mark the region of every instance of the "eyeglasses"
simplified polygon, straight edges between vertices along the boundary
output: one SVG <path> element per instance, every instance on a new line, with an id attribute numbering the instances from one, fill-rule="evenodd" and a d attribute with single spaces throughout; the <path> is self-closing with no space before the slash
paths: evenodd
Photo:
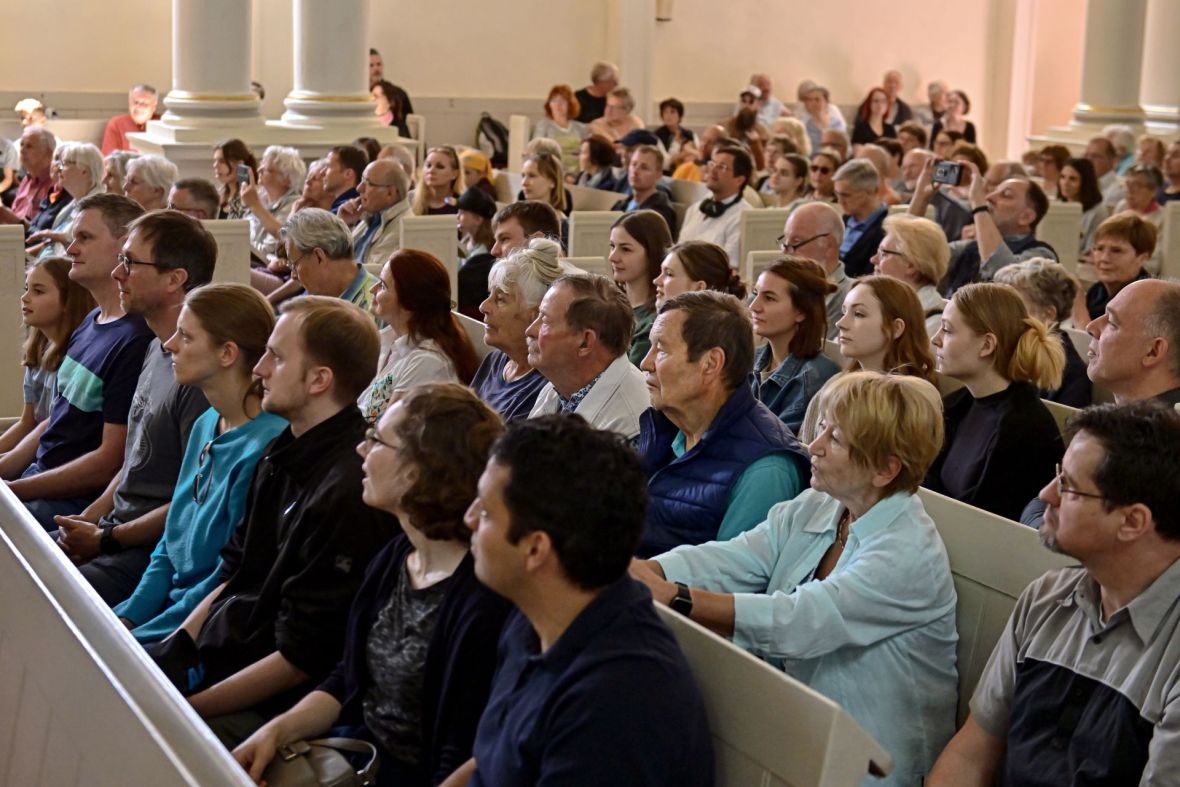
<path id="1" fill-rule="evenodd" d="M 732 167 L 728 164 L 710 160 L 708 163 L 708 166 L 719 171 L 723 172 L 732 171 Z"/>
<path id="2" fill-rule="evenodd" d="M 130 275 L 133 265 L 140 265 L 160 268 L 165 267 L 157 263 L 144 261 L 134 260 L 124 253 L 118 253 L 117 258 L 118 262 L 122 267 L 125 274 Z"/>
<path id="3" fill-rule="evenodd" d="M 878 257 L 897 256 L 904 259 L 906 255 L 902 252 L 895 250 L 878 247 L 877 253 Z"/>
<path id="4" fill-rule="evenodd" d="M 806 239 L 787 244 L 785 235 L 779 236 L 776 241 L 783 252 L 788 253 L 796 253 L 802 247 L 820 238 L 829 236 L 832 233 L 821 233 Z"/>
<path id="5" fill-rule="evenodd" d="M 830 167 L 816 166 L 812 166 L 812 171 L 824 175 L 831 174 L 834 170 Z"/>
<path id="6" fill-rule="evenodd" d="M 379 184 L 374 182 L 367 178 L 362 178 L 361 183 L 368 188 L 393 188 L 395 184 Z"/>
<path id="7" fill-rule="evenodd" d="M 381 438 L 375 427 L 371 427 L 365 431 L 364 442 L 366 447 L 366 451 L 372 450 L 375 445 L 380 445 L 396 451 L 397 447 Z"/>
<path id="8" fill-rule="evenodd" d="M 1055 468 L 1055 478 L 1056 490 L 1059 497 L 1063 497 L 1067 493 L 1078 497 L 1091 498 L 1102 500 L 1108 499 L 1104 495 L 1084 492 L 1078 490 L 1065 487 L 1062 475 L 1062 467 L 1059 462 Z"/>
<path id="9" fill-rule="evenodd" d="M 203 446 L 198 458 L 198 472 L 194 475 L 193 492 L 193 503 L 202 504 L 207 497 L 212 484 L 212 477 L 213 463 L 211 455 L 212 439 Z M 203 466 L 208 458 L 209 466 L 206 471 Z"/>

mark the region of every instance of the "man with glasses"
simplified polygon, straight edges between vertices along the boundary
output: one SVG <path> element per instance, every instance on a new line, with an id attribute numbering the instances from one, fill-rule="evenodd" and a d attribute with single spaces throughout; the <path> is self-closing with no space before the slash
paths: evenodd
<path id="1" fill-rule="evenodd" d="M 105 127 L 102 144 L 102 153 L 104 157 L 117 150 L 133 150 L 127 137 L 128 133 L 145 131 L 147 122 L 160 116 L 156 113 L 158 101 L 158 94 L 155 87 L 145 84 L 137 84 L 130 89 L 128 96 L 128 113 L 111 118 Z"/>
<path id="2" fill-rule="evenodd" d="M 72 334 L 57 376 L 58 392 L 46 421 L 0 460 L 0 476 L 20 478 L 8 484 L 46 531 L 57 529 L 54 514 L 76 514 L 88 506 L 107 487 L 123 463 L 129 413 L 146 349 L 154 334 L 141 316 L 126 313 L 117 282 L 112 278 L 130 223 L 144 213 L 138 204 L 122 195 L 98 194 L 81 199 L 72 228 L 73 239 L 66 252 L 74 259 L 68 276 L 91 293 L 97 305 Z"/>
<path id="3" fill-rule="evenodd" d="M 309 294 L 340 298 L 356 305 L 368 312 L 372 299 L 372 288 L 379 280 L 358 263 L 354 255 L 353 238 L 344 222 L 329 212 L 318 208 L 307 208 L 293 213 L 283 225 L 280 234 L 292 273 L 292 282 L 303 287 Z"/>
<path id="4" fill-rule="evenodd" d="M 356 259 L 363 264 L 384 264 L 400 246 L 400 230 L 403 217 L 410 214 L 408 177 L 400 164 L 390 159 L 381 159 L 370 163 L 365 169 L 358 189 L 359 197 L 341 206 L 337 214 L 345 223 L 351 227 Z"/>
<path id="5" fill-rule="evenodd" d="M 716 149 L 706 167 L 705 184 L 711 192 L 710 196 L 690 206 L 686 211 L 679 237 L 680 242 L 693 240 L 712 242 L 726 250 L 732 268 L 739 268 L 741 213 L 753 207 L 743 199 L 743 192 L 753 174 L 753 159 L 744 148 L 732 145 L 722 145 Z"/>
<path id="6" fill-rule="evenodd" d="M 218 219 L 220 197 L 214 185 L 208 180 L 201 178 L 186 178 L 174 182 L 169 193 L 167 206 L 169 210 L 176 211 L 201 221 Z"/>
<path id="7" fill-rule="evenodd" d="M 193 421 L 210 406 L 200 389 L 175 382 L 171 355 L 162 346 L 174 333 L 186 293 L 211 281 L 217 254 L 216 240 L 199 222 L 175 211 L 158 211 L 140 217 L 132 223 L 112 275 L 125 313 L 142 317 L 154 336 L 146 351 L 131 405 L 122 471 L 113 478 L 102 495 L 75 516 L 56 515 L 60 544 L 103 599 L 112 606 L 126 599 L 135 589 L 161 535 Z"/>
<path id="8" fill-rule="evenodd" d="M 887 210 L 882 202 L 880 192 L 880 176 L 877 169 L 868 159 L 858 158 L 847 162 L 838 169 L 833 179 L 836 199 L 844 213 L 845 233 L 840 248 L 840 255 L 849 276 L 856 277 L 873 273 L 871 260 L 884 236 L 883 223 Z"/>
<path id="9" fill-rule="evenodd" d="M 844 226 L 842 217 L 835 207 L 825 202 L 810 202 L 799 206 L 789 216 L 784 226 L 783 235 L 778 239 L 780 248 L 784 253 L 795 254 L 817 262 L 824 270 L 828 279 L 837 289 L 826 298 L 826 309 L 828 324 L 827 338 L 834 339 L 838 332 L 835 324 L 841 318 L 844 299 L 854 282 L 848 277 L 839 253 L 844 236 Z"/>
<path id="10" fill-rule="evenodd" d="M 1176 492 L 1180 485 L 1180 415 L 1162 403 L 1145 401 L 1119 405 L 1104 405 L 1086 409 L 1069 422 L 1070 443 L 1056 477 L 1039 494 L 1048 507 L 1041 535 L 1046 547 L 1078 559 L 1080 566 L 1050 571 L 1024 590 L 975 690 L 967 723 L 946 747 L 926 782 L 929 787 L 1003 783 L 1144 785 L 1170 783 L 1180 767 L 1180 739 L 1175 721 L 1180 714 L 1180 695 L 1176 692 L 1180 635 L 1180 509 Z"/>

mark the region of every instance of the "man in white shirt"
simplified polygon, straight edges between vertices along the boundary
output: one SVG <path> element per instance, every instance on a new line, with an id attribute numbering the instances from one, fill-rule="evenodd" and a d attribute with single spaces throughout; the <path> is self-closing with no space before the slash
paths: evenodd
<path id="1" fill-rule="evenodd" d="M 680 242 L 691 240 L 712 242 L 724 248 L 729 258 L 731 267 L 739 268 L 740 225 L 741 213 L 753 206 L 743 200 L 743 191 L 753 174 L 753 161 L 748 151 L 739 146 L 725 145 L 715 150 L 705 172 L 705 184 L 712 195 L 687 208 L 679 237 Z"/>
<path id="2" fill-rule="evenodd" d="M 1103 196 L 1103 202 L 1113 208 L 1125 197 L 1125 190 L 1117 172 L 1116 166 L 1118 162 L 1116 149 L 1110 140 L 1103 136 L 1091 138 L 1085 149 L 1084 157 L 1091 162 L 1098 180 L 1098 184 Z"/>

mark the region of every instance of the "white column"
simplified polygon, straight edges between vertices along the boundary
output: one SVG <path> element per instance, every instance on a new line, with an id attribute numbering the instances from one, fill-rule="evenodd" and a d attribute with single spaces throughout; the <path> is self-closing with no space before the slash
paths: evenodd
<path id="1" fill-rule="evenodd" d="M 284 102 L 287 110 L 282 117 L 284 124 L 297 127 L 368 126 L 379 128 L 368 86 L 368 42 L 369 0 L 293 0 L 294 26 L 294 87 Z"/>
<path id="2" fill-rule="evenodd" d="M 1154 133 L 1169 136 L 1175 135 L 1180 124 L 1180 49 L 1177 45 L 1177 37 L 1180 33 L 1180 4 L 1174 0 L 1148 0 L 1146 14 L 1146 30 L 1142 63 L 1140 101 L 1146 117 L 1148 130 Z"/>
<path id="3" fill-rule="evenodd" d="M 608 42 L 612 51 L 617 52 L 617 61 L 621 74 L 621 85 L 629 89 L 635 101 L 635 112 L 649 125 L 658 125 L 652 92 L 654 39 L 656 18 L 656 0 L 614 0 L 609 7 L 608 18 L 609 29 Z"/>
<path id="4" fill-rule="evenodd" d="M 1142 123 L 1143 112 L 1139 104 L 1141 67 L 1143 58 L 1145 24 L 1147 0 L 1087 0 L 1086 11 L 1081 97 L 1073 112 L 1074 124 Z"/>
<path id="5" fill-rule="evenodd" d="M 250 86 L 252 26 L 251 0 L 172 0 L 173 88 L 164 99 L 166 110 L 159 124 L 169 129 L 261 125 L 260 102 Z"/>

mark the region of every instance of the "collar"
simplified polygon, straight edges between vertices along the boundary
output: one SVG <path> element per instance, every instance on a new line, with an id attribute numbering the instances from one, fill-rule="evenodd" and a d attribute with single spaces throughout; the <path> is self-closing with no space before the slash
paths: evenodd
<path id="1" fill-rule="evenodd" d="M 1126 606 L 1118 610 L 1103 623 L 1101 617 L 1101 593 L 1099 585 L 1088 571 L 1081 572 L 1073 591 L 1058 601 L 1059 605 L 1066 608 L 1075 606 L 1089 618 L 1092 630 L 1096 633 L 1112 629 L 1128 619 L 1141 642 L 1145 644 L 1152 639 L 1180 591 L 1180 559 L 1171 565 L 1142 592 Z"/>
<path id="2" fill-rule="evenodd" d="M 299 437 L 294 437 L 288 426 L 275 441 L 265 457 L 272 464 L 282 468 L 291 476 L 301 483 L 306 483 L 323 474 L 325 460 L 334 463 L 336 459 L 336 448 L 350 448 L 358 442 L 368 424 L 354 404 L 342 408 L 339 412 L 316 425 Z"/>
<path id="3" fill-rule="evenodd" d="M 877 502 L 867 512 L 852 523 L 849 529 L 850 537 L 855 536 L 859 542 L 863 542 L 889 527 L 915 505 L 916 497 L 904 492 L 898 492 Z M 826 494 L 823 496 L 832 502 L 833 508 L 828 517 L 815 517 L 803 527 L 804 531 L 811 533 L 822 533 L 835 530 L 845 507 Z"/>
<path id="4" fill-rule="evenodd" d="M 862 227 L 869 226 L 883 217 L 888 209 L 883 205 L 860 222 L 850 215 L 846 216 L 846 227 L 851 230 L 858 229 Z"/>
<path id="5" fill-rule="evenodd" d="M 410 208 L 410 204 L 408 198 L 402 200 L 387 208 L 380 214 L 383 222 L 387 222 L 393 219 Z"/>
<path id="6" fill-rule="evenodd" d="M 783 361 L 770 375 L 768 379 L 781 383 L 794 376 L 804 362 L 789 352 L 787 356 Z M 772 351 L 768 342 L 757 352 L 755 360 L 754 373 L 762 373 L 772 362 Z"/>
<path id="7" fill-rule="evenodd" d="M 539 652 L 539 639 L 533 629 L 528 649 L 533 653 L 528 660 L 556 670 L 565 667 L 586 651 L 599 634 L 609 627 L 625 608 L 639 604 L 651 604 L 650 592 L 624 572 L 622 577 L 601 589 L 597 595 L 570 624 L 544 654 Z"/>
<path id="8" fill-rule="evenodd" d="M 1180 386 L 1167 391 L 1157 394 L 1154 398 L 1159 400 L 1167 404 L 1176 406 L 1180 409 Z"/>
<path id="9" fill-rule="evenodd" d="M 563 413 L 573 413 L 590 392 L 593 387 L 601 378 L 605 370 L 602 371 L 582 388 L 572 394 L 568 400 L 563 397 L 558 391 L 557 395 L 559 404 L 559 411 Z"/>
<path id="10" fill-rule="evenodd" d="M 844 262 L 840 261 L 835 268 L 827 277 L 828 281 L 838 285 L 847 279 Z"/>
<path id="11" fill-rule="evenodd" d="M 361 263 L 357 263 L 357 272 L 353 279 L 346 289 L 339 298 L 350 302 L 354 302 L 363 286 L 367 276 L 367 272 Z"/>
<path id="12" fill-rule="evenodd" d="M 334 199 L 331 207 L 331 211 L 334 215 L 343 203 L 359 196 L 359 193 L 355 187 L 349 189 Z"/>

